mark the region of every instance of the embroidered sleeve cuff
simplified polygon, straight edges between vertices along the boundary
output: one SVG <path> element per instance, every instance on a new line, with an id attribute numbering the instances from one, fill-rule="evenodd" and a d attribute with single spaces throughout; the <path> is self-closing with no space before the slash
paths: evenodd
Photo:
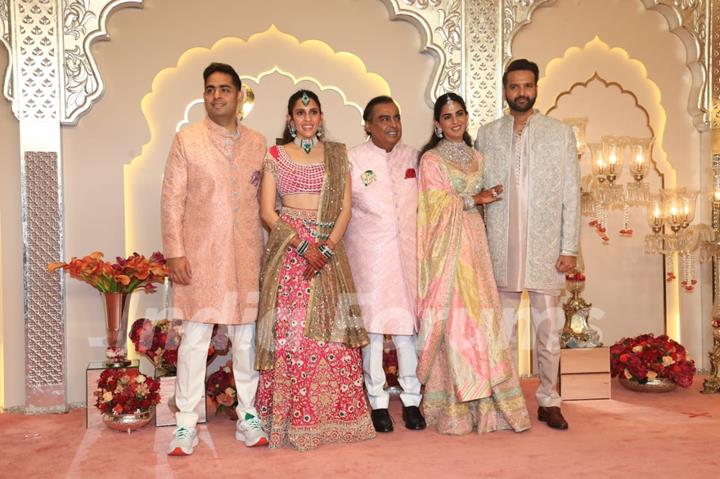
<path id="1" fill-rule="evenodd" d="M 463 198 L 464 206 L 464 210 L 469 210 L 475 208 L 476 206 L 474 199 L 471 195 L 461 195 L 462 200 Z"/>
<path id="2" fill-rule="evenodd" d="M 561 256 L 572 256 L 577 257 L 578 255 L 578 253 L 573 251 L 566 251 L 564 250 L 560 252 Z"/>

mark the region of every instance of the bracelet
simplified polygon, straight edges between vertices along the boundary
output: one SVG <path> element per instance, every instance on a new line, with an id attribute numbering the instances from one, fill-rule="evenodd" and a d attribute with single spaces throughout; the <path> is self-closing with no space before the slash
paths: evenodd
<path id="1" fill-rule="evenodd" d="M 310 245 L 308 241 L 306 240 L 302 240 L 296 247 L 295 249 L 298 255 L 303 256 L 309 247 Z"/>
<path id="2" fill-rule="evenodd" d="M 327 245 L 323 244 L 318 247 L 321 254 L 327 259 L 331 259 L 335 254 L 335 252 L 330 249 Z"/>
<path id="3" fill-rule="evenodd" d="M 469 210 L 475 208 L 476 206 L 474 198 L 470 195 L 462 195 L 462 197 L 464 201 L 464 210 Z"/>

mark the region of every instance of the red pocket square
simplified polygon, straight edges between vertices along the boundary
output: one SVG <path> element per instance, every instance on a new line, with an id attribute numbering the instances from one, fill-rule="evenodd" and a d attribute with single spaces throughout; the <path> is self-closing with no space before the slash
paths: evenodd
<path id="1" fill-rule="evenodd" d="M 408 168 L 405 173 L 405 179 L 417 178 L 416 177 L 416 172 L 414 168 Z"/>

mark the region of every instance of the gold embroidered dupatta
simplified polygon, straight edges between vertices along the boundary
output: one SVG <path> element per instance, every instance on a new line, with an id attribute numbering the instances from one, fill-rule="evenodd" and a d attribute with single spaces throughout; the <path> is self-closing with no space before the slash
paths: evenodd
<path id="1" fill-rule="evenodd" d="M 355 289 L 343 242 L 339 241 L 336 246 L 334 256 L 329 260 L 319 275 L 313 277 L 306 316 L 304 333 L 305 337 L 318 341 L 343 343 L 346 347 L 357 348 L 366 345 L 368 341 L 355 295 Z M 297 233 L 291 225 L 282 220 L 278 220 L 270 233 L 265 252 L 264 262 L 260 277 L 261 289 L 258 320 L 256 330 L 256 369 L 263 370 L 273 369 L 275 357 L 275 330 L 277 294 L 280 268 L 288 245 Z M 324 166 L 325 173 L 317 216 L 319 234 L 329 235 L 342 208 L 346 180 L 349 167 L 345 145 L 333 142 L 325 142 Z"/>

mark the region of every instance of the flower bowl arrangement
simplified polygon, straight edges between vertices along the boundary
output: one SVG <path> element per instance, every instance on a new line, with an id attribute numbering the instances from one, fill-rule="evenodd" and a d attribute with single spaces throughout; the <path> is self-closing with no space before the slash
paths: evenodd
<path id="1" fill-rule="evenodd" d="M 95 405 L 103 414 L 104 424 L 113 429 L 130 431 L 142 427 L 150 421 L 153 407 L 160 402 L 159 387 L 159 382 L 140 373 L 137 368 L 126 369 L 122 368 L 105 369 L 101 374 L 95 392 L 96 400 Z"/>
<path id="2" fill-rule="evenodd" d="M 692 383 L 694 374 L 696 369 L 694 361 L 688 358 L 684 347 L 666 335 L 656 336 L 652 334 L 645 334 L 632 338 L 624 338 L 613 345 L 610 349 L 612 377 L 618 376 L 622 384 L 631 389 L 657 391 L 671 390 L 676 385 L 683 387 L 689 387 Z"/>
<path id="3" fill-rule="evenodd" d="M 103 260 L 103 253 L 96 251 L 80 259 L 74 257 L 68 262 L 55 262 L 48 265 L 49 273 L 61 270 L 69 273 L 72 278 L 85 282 L 101 293 L 105 310 L 106 330 L 106 367 L 125 367 L 131 363 L 127 359 L 126 336 L 130 294 L 139 289 L 147 293 L 155 293 L 157 283 L 162 283 L 169 273 L 163 255 L 159 252 L 154 253 L 148 258 L 135 252 L 127 258 L 117 257 L 114 263 Z"/>
<path id="4" fill-rule="evenodd" d="M 582 272 L 578 271 L 574 271 L 565 275 L 566 283 L 566 287 L 568 291 L 572 294 L 576 294 L 582 292 L 585 286 L 586 276 Z"/>
<path id="5" fill-rule="evenodd" d="M 237 395 L 232 366 L 232 361 L 228 361 L 225 365 L 208 377 L 206 385 L 206 391 L 207 397 L 216 405 L 216 415 L 222 412 L 226 414 L 233 420 L 238 420 L 235 408 L 238 404 Z"/>
<path id="6" fill-rule="evenodd" d="M 177 319 L 172 321 L 165 319 L 154 322 L 146 318 L 140 318 L 131 325 L 129 337 L 138 353 L 144 355 L 158 371 L 158 376 L 172 375 L 176 374 L 178 349 L 180 344 L 181 336 L 182 321 Z M 207 363 L 209 364 L 218 355 L 222 356 L 228 353 L 231 343 L 225 329 L 215 325 L 208 351 Z"/>

